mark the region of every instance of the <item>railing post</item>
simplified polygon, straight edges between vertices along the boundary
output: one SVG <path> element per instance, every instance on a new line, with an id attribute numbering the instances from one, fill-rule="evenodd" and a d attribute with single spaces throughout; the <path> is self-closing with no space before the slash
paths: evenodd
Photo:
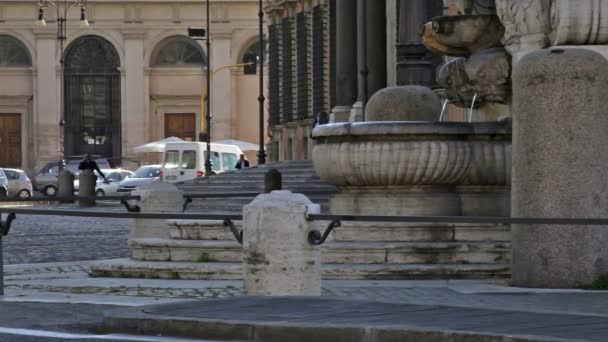
<path id="1" fill-rule="evenodd" d="M 243 264 L 244 287 L 246 295 L 276 296 L 321 296 L 321 275 L 320 250 L 318 246 L 313 245 L 308 242 L 308 236 L 312 230 L 320 230 L 317 221 L 308 221 L 305 215 L 320 213 L 320 206 L 311 202 L 308 198 L 301 194 L 295 194 L 288 191 L 275 191 L 271 193 L 259 195 L 252 203 L 244 207 L 243 216 L 243 247 L 244 251 Z"/>
<path id="2" fill-rule="evenodd" d="M 272 169 L 265 173 L 265 193 L 270 193 L 274 191 L 282 190 L 282 175 L 279 171 L 275 169 Z"/>

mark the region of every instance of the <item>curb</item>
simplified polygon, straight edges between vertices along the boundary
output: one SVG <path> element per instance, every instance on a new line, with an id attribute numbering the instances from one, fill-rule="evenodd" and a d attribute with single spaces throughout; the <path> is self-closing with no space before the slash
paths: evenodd
<path id="1" fill-rule="evenodd" d="M 516 335 L 502 335 L 467 331 L 432 329 L 426 329 L 410 326 L 391 327 L 377 326 L 357 326 L 326 324 L 321 325 L 290 323 L 276 323 L 186 318 L 171 316 L 156 315 L 145 313 L 143 309 L 139 308 L 135 311 L 131 309 L 122 309 L 109 312 L 104 315 L 102 329 L 103 333 L 124 333 L 155 336 L 164 336 L 231 341 L 296 342 L 398 342 L 408 341 L 425 342 L 543 342 L 553 341 L 558 342 L 575 341 L 570 339 L 548 338 L 538 336 Z"/>

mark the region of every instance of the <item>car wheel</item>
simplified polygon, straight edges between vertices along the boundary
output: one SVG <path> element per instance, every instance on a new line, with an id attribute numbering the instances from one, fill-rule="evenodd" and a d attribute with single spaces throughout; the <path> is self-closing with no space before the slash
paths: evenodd
<path id="1" fill-rule="evenodd" d="M 56 187 L 51 185 L 44 188 L 44 195 L 48 197 L 52 197 L 56 196 L 57 192 L 57 188 Z"/>
<path id="2" fill-rule="evenodd" d="M 17 196 L 20 198 L 27 198 L 31 197 L 31 195 L 29 191 L 27 190 L 21 190 L 18 194 Z"/>
<path id="3" fill-rule="evenodd" d="M 105 192 L 102 190 L 100 189 L 96 191 L 96 196 L 102 197 L 105 196 Z"/>
<path id="4" fill-rule="evenodd" d="M 0 188 L 0 198 L 7 198 L 7 190 L 3 188 Z"/>

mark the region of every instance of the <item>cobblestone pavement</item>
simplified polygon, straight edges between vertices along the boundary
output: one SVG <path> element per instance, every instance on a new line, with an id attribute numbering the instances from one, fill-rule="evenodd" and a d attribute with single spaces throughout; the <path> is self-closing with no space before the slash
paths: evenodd
<path id="1" fill-rule="evenodd" d="M 89 260 L 95 260 L 128 257 L 127 241 L 130 230 L 130 221 L 122 219 L 108 219 L 77 217 L 37 216 L 18 215 L 11 228 L 9 235 L 3 238 L 4 258 L 5 264 L 21 264 Z M 119 205 L 100 205 L 93 210 L 114 211 L 123 210 Z M 76 209 L 76 205 L 63 205 L 59 206 L 41 206 L 36 208 L 45 208 Z"/>

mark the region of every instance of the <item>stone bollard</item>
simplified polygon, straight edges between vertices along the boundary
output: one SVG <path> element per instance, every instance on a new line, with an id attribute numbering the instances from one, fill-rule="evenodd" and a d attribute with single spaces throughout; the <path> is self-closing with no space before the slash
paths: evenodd
<path id="1" fill-rule="evenodd" d="M 71 172 L 65 169 L 59 173 L 58 180 L 58 187 L 57 196 L 61 198 L 74 197 L 74 176 Z"/>
<path id="2" fill-rule="evenodd" d="M 515 68 L 513 78 L 514 100 L 512 204 L 512 216 L 518 217 L 608 218 L 608 178 L 604 172 L 608 167 L 608 118 L 605 111 L 608 94 L 608 61 L 598 53 L 583 49 L 557 49 L 534 52 L 524 56 Z M 517 286 L 551 288 L 569 288 L 589 284 L 608 271 L 608 227 L 590 226 L 514 225 L 512 229 L 512 264 L 513 284 Z"/>
<path id="3" fill-rule="evenodd" d="M 282 175 L 279 171 L 275 169 L 272 169 L 265 173 L 265 189 L 264 193 L 270 193 L 274 191 L 282 190 Z"/>
<path id="4" fill-rule="evenodd" d="M 307 221 L 305 216 L 308 212 L 314 214 L 320 212 L 320 206 L 311 202 L 306 196 L 285 191 L 275 191 L 271 193 L 259 195 L 252 203 L 244 207 L 243 218 L 244 229 L 243 234 L 244 259 L 243 257 L 244 287 L 246 295 L 255 296 L 321 296 L 321 276 L 320 253 L 319 247 L 310 245 L 308 241 L 308 235 L 311 230 L 319 229 L 317 222 Z"/>
<path id="5" fill-rule="evenodd" d="M 97 177 L 91 170 L 85 170 L 79 173 L 79 197 L 91 197 L 91 199 L 83 199 L 79 200 L 80 207 L 89 207 L 95 205 L 95 198 L 94 200 Z"/>
<path id="6" fill-rule="evenodd" d="M 133 195 L 140 196 L 140 200 L 138 204 L 142 213 L 182 213 L 184 200 L 182 191 L 177 188 L 172 184 L 157 181 L 143 186 L 134 191 Z M 135 219 L 134 227 L 131 233 L 131 238 L 148 238 L 169 239 L 171 226 L 164 220 Z"/>

